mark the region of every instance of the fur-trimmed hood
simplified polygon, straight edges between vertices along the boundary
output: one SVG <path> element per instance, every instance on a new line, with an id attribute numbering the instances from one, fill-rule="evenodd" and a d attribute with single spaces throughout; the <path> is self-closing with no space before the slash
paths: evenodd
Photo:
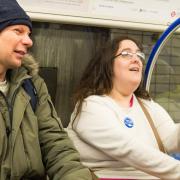
<path id="1" fill-rule="evenodd" d="M 38 74 L 39 69 L 39 65 L 36 61 L 32 55 L 28 54 L 24 57 L 24 58 L 22 62 L 22 66 L 24 66 L 27 70 L 28 68 L 29 75 L 33 76 L 37 74 Z"/>
<path id="2" fill-rule="evenodd" d="M 23 79 L 28 77 L 31 76 L 33 77 L 34 76 L 38 75 L 39 67 L 38 63 L 35 60 L 32 55 L 28 54 L 23 58 L 21 67 L 12 69 L 9 69 L 6 74 L 6 76 L 9 80 L 10 81 L 19 83 L 17 82 L 19 82 Z"/>

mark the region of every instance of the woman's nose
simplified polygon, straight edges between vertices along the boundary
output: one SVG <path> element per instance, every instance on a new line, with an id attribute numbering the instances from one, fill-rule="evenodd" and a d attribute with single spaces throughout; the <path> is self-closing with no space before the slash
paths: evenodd
<path id="1" fill-rule="evenodd" d="M 131 62 L 138 64 L 141 66 L 143 65 L 143 63 L 140 57 L 135 54 L 133 54 L 133 56 L 131 60 Z"/>
<path id="2" fill-rule="evenodd" d="M 137 54 L 135 53 L 134 52 L 132 59 L 134 61 L 141 61 L 141 60 Z"/>

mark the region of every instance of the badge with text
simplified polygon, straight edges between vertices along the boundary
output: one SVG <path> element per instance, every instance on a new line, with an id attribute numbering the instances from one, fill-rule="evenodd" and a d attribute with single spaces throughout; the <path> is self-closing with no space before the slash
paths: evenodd
<path id="1" fill-rule="evenodd" d="M 132 128 L 134 125 L 133 121 L 131 121 L 133 120 L 128 117 L 125 117 L 124 122 L 124 123 L 128 128 Z"/>

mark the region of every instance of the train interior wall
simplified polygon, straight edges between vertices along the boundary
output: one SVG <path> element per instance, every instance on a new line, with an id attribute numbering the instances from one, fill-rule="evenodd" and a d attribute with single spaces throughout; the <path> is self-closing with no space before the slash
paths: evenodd
<path id="1" fill-rule="evenodd" d="M 122 29 L 81 26 L 56 23 L 38 22 L 33 22 L 33 30 L 32 37 L 34 44 L 30 51 L 38 62 L 41 68 L 40 73 L 46 81 L 58 114 L 65 128 L 70 120 L 70 116 L 73 109 L 72 100 L 72 94 L 78 82 L 85 67 L 95 53 L 108 38 L 113 38 L 117 36 L 124 35 L 138 39 L 143 45 L 147 60 L 154 44 L 155 44 L 161 33 L 157 32 L 146 32 L 148 31 Z M 165 46 L 159 56 L 154 69 L 150 89 L 150 93 L 154 99 L 160 103 L 170 114 L 175 122 L 180 122 L 180 113 L 178 110 L 180 106 L 180 50 L 179 52 L 180 44 L 180 34 L 174 34 L 165 45 Z"/>

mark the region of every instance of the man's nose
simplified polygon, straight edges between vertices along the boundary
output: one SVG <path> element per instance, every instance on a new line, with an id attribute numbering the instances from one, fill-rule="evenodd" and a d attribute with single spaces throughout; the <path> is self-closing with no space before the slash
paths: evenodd
<path id="1" fill-rule="evenodd" d="M 27 46 L 29 48 L 33 45 L 33 41 L 32 40 L 29 36 L 30 35 L 24 35 L 23 39 L 22 40 L 23 44 Z"/>

